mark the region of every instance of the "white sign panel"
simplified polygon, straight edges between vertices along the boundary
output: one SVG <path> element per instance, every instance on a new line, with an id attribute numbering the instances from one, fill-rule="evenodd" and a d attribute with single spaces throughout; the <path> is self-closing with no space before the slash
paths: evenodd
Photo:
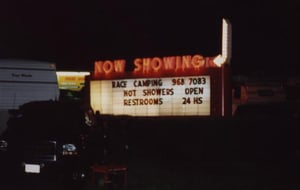
<path id="1" fill-rule="evenodd" d="M 103 114 L 123 115 L 142 116 L 188 116 L 190 115 L 209 116 L 211 109 L 211 96 L 210 92 L 211 86 L 209 76 L 189 76 L 185 77 L 155 78 L 122 79 L 114 80 L 107 80 L 91 81 L 91 104 L 95 112 L 98 110 Z"/>

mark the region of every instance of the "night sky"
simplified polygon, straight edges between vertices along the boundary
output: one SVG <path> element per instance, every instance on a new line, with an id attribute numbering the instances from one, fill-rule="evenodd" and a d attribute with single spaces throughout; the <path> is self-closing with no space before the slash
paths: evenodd
<path id="1" fill-rule="evenodd" d="M 215 56 L 221 52 L 221 36 L 222 18 L 228 19 L 232 24 L 232 58 L 231 63 L 234 74 L 287 76 L 298 75 L 299 62 L 298 57 L 300 36 L 300 2 L 294 0 L 276 1 L 266 0 L 236 1 L 232 0 L 164 1 L 98 1 L 28 0 L 1 0 L 0 7 L 0 59 L 29 59 L 55 62 L 58 70 L 93 70 L 94 60 L 132 59 L 138 57 L 170 56 L 200 53 L 204 56 Z"/>

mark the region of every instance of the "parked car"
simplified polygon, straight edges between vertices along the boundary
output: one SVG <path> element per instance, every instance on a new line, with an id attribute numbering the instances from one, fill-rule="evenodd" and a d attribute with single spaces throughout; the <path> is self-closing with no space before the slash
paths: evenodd
<path id="1" fill-rule="evenodd" d="M 12 177 L 27 175 L 35 175 L 59 178 L 66 181 L 73 181 L 80 182 L 84 181 L 88 170 L 89 164 L 86 160 L 86 145 L 85 141 L 86 133 L 84 127 L 84 112 L 79 103 L 75 102 L 43 101 L 25 103 L 17 110 L 10 111 L 11 116 L 8 121 L 8 126 L 0 138 L 0 150 L 1 168 L 0 173 L 2 177 L 6 177 L 10 174 L 14 175 Z"/>

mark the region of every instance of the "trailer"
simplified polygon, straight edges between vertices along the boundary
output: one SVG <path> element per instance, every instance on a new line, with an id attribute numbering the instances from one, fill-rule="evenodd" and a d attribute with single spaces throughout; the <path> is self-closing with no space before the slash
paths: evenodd
<path id="1" fill-rule="evenodd" d="M 56 66 L 54 63 L 38 61 L 30 60 L 23 60 L 5 59 L 0 61 L 0 115 L 1 119 L 0 126 L 0 134 L 5 129 L 6 125 L 6 117 L 8 117 L 8 111 L 11 110 L 18 109 L 20 105 L 33 101 L 50 100 L 59 100 L 59 91 L 56 73 Z"/>

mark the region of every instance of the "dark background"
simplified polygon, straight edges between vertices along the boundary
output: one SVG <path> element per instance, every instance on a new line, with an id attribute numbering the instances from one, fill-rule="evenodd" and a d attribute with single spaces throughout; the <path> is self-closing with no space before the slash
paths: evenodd
<path id="1" fill-rule="evenodd" d="M 232 58 L 231 63 L 234 74 L 282 76 L 292 76 L 297 75 L 299 44 L 299 33 L 300 3 L 292 0 L 280 1 L 263 0 L 239 1 L 227 0 L 169 1 L 76 1 L 46 0 L 42 1 L 34 0 L 2 0 L 0 4 L 0 58 L 29 59 L 56 62 L 58 70 L 93 70 L 94 60 L 117 59 L 128 59 L 138 57 L 167 56 L 199 53 L 205 56 L 215 56 L 221 52 L 221 36 L 222 18 L 229 19 L 232 24 Z"/>

